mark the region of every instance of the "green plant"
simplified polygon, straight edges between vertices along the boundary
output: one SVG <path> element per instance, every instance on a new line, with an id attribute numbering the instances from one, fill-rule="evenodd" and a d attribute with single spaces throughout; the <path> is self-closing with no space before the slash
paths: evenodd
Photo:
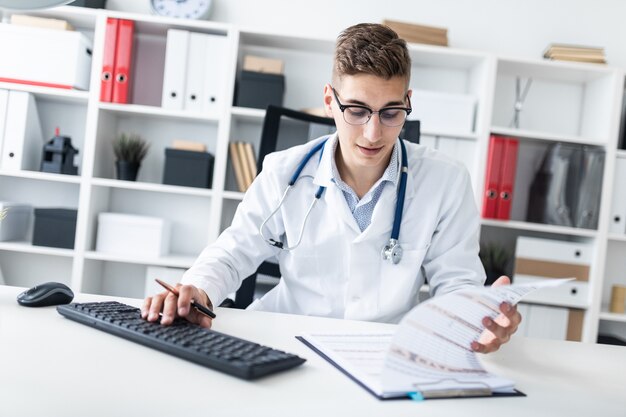
<path id="1" fill-rule="evenodd" d="M 147 153 L 149 148 L 149 143 L 145 141 L 142 137 L 136 134 L 131 134 L 121 133 L 113 142 L 113 150 L 118 161 L 125 161 L 138 164 L 143 160 Z"/>
<path id="2" fill-rule="evenodd" d="M 511 251 L 499 244 L 491 243 L 481 244 L 479 256 L 486 271 L 490 271 L 500 273 L 504 273 L 512 255 Z"/>

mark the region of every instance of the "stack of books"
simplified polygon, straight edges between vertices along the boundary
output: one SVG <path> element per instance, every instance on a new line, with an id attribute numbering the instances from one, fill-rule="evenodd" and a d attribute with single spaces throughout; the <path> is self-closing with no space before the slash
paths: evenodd
<path id="1" fill-rule="evenodd" d="M 249 188 L 257 174 L 257 168 L 255 155 L 251 144 L 246 142 L 230 142 L 229 149 L 230 157 L 239 191 L 244 192 Z"/>
<path id="2" fill-rule="evenodd" d="M 605 64 L 606 60 L 604 48 L 593 47 L 573 45 L 557 44 L 551 44 L 544 52 L 544 58 L 555 60 L 584 62 L 593 63 L 600 63 Z"/>
<path id="3" fill-rule="evenodd" d="M 409 42 L 441 46 L 448 46 L 448 40 L 447 29 L 443 28 L 408 23 L 384 19 L 382 23 L 395 31 L 399 37 Z"/>

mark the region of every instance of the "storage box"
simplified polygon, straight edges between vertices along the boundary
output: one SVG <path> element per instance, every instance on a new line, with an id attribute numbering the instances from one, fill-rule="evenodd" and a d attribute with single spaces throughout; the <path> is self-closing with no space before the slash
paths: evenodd
<path id="1" fill-rule="evenodd" d="M 443 132 L 453 134 L 470 134 L 474 132 L 474 124 L 476 105 L 476 99 L 473 95 L 456 94 L 414 89 L 411 98 L 411 103 L 413 110 L 409 116 L 409 120 L 420 120 L 422 131 L 429 134 L 439 132 Z"/>
<path id="2" fill-rule="evenodd" d="M 98 218 L 98 224 L 96 244 L 96 251 L 132 256 L 155 258 L 165 255 L 169 252 L 170 228 L 170 223 L 165 219 L 154 217 L 116 213 L 99 213 Z"/>
<path id="3" fill-rule="evenodd" d="M 147 266 L 145 278 L 145 288 L 144 297 L 151 296 L 161 292 L 165 291 L 163 287 L 154 280 L 157 278 L 173 286 L 174 286 L 182 280 L 183 275 L 186 270 L 181 268 L 164 267 L 154 266 Z"/>
<path id="4" fill-rule="evenodd" d="M 538 238 L 518 237 L 516 246 L 515 259 L 514 282 L 525 282 L 555 278 L 577 278 L 556 288 L 544 288 L 533 292 L 523 297 L 525 302 L 572 307 L 585 308 L 589 306 L 589 287 L 588 282 L 593 248 L 592 244 L 573 242 L 569 242 Z"/>
<path id="5" fill-rule="evenodd" d="M 10 202 L 0 202 L 0 241 L 22 240 L 26 240 L 26 236 L 30 222 L 32 211 L 32 206 L 25 204 Z"/>
<path id="6" fill-rule="evenodd" d="M 203 188 L 210 188 L 212 184 L 212 178 L 214 162 L 214 157 L 211 153 L 168 148 L 165 148 L 165 163 L 163 179 L 163 184 L 176 185 Z"/>
<path id="7" fill-rule="evenodd" d="M 80 32 L 31 27 L 7 24 L 0 24 L 0 44 L 2 44 L 2 59 L 0 59 L 0 81 L 5 81 L 41 85 L 53 87 L 88 90 L 91 66 L 92 44 L 90 40 Z"/>
<path id="8" fill-rule="evenodd" d="M 282 106 L 283 102 L 285 87 L 285 82 L 284 75 L 247 71 L 242 71 L 237 87 L 236 101 L 236 105 L 243 107 L 266 109 L 268 105 Z"/>
<path id="9" fill-rule="evenodd" d="M 77 214 L 77 209 L 53 208 L 34 208 L 34 218 L 33 245 L 72 249 L 74 248 Z"/>

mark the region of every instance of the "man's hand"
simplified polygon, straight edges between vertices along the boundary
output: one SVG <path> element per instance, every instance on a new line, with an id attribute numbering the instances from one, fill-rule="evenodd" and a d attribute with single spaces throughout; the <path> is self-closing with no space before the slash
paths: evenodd
<path id="1" fill-rule="evenodd" d="M 501 345 L 508 342 L 510 338 L 517 330 L 522 318 L 516 307 L 507 303 L 503 303 L 499 306 L 501 313 L 495 320 L 485 317 L 482 321 L 486 329 L 477 341 L 472 342 L 471 347 L 474 351 L 482 353 L 489 353 L 498 350 Z M 504 285 L 510 285 L 510 279 L 506 276 L 502 276 L 493 283 L 493 287 Z"/>
<path id="2" fill-rule="evenodd" d="M 210 329 L 213 319 L 201 313 L 191 306 L 191 301 L 193 300 L 212 309 L 212 306 L 205 292 L 192 285 L 184 285 L 180 284 L 175 285 L 179 292 L 179 297 L 177 297 L 169 291 L 166 291 L 145 299 L 141 311 L 142 318 L 152 322 L 158 321 L 160 312 L 162 312 L 161 325 L 171 325 L 176 317 L 181 317 L 191 322 Z"/>

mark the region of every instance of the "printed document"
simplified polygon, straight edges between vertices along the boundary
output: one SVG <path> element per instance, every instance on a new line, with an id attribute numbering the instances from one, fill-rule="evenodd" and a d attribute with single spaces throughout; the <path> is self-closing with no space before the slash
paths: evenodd
<path id="1" fill-rule="evenodd" d="M 496 287 L 480 287 L 462 290 L 429 299 L 415 307 L 402 319 L 395 332 L 379 333 L 331 333 L 305 334 L 298 338 L 379 398 L 399 398 L 418 392 L 423 398 L 490 395 L 494 393 L 517 395 L 513 381 L 488 373 L 482 366 L 476 354 L 470 347 L 471 343 L 479 339 L 485 328 L 482 321 L 485 316 L 494 319 L 501 314 L 499 308 L 503 301 L 515 306 L 524 295 L 536 289 L 561 285 L 571 279 L 551 279 Z"/>

